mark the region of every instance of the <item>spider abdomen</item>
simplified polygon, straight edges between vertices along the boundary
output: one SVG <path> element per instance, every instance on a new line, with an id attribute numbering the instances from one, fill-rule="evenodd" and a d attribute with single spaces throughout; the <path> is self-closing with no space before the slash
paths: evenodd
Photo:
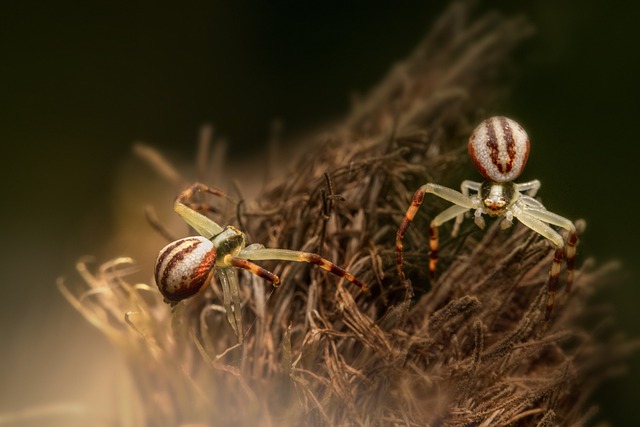
<path id="1" fill-rule="evenodd" d="M 192 236 L 175 241 L 167 245 L 159 252 L 155 266 L 155 278 L 157 286 L 167 301 L 179 301 L 195 294 L 205 285 L 209 275 L 215 265 L 217 251 L 212 242 L 204 237 L 200 236 Z"/>
<path id="2" fill-rule="evenodd" d="M 513 181 L 522 173 L 528 159 L 530 144 L 527 133 L 517 122 L 502 116 L 495 116 L 485 120 L 477 126 L 469 138 L 468 147 L 469 154 L 479 172 L 488 180 L 499 183 Z"/>

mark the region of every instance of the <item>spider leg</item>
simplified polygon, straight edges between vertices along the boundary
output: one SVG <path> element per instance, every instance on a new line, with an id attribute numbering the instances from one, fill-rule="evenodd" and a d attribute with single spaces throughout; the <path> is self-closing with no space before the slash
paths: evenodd
<path id="1" fill-rule="evenodd" d="M 468 197 L 470 196 L 469 190 L 477 192 L 476 193 L 480 191 L 481 183 L 468 180 L 464 180 L 461 184 L 461 188 L 462 194 Z M 458 234 L 460 226 L 464 219 L 464 214 L 459 214 L 456 218 L 451 234 L 452 237 L 456 237 Z"/>
<path id="2" fill-rule="evenodd" d="M 225 193 L 221 190 L 217 188 L 208 186 L 199 182 L 195 182 L 177 196 L 178 200 L 183 203 L 187 202 L 196 192 L 203 192 L 211 194 L 220 197 L 224 197 Z"/>
<path id="3" fill-rule="evenodd" d="M 527 182 L 516 184 L 516 189 L 520 192 L 529 192 L 527 195 L 532 198 L 536 195 L 541 186 L 541 184 L 539 180 L 533 180 Z"/>
<path id="4" fill-rule="evenodd" d="M 234 267 L 243 269 L 247 270 L 253 274 L 266 280 L 272 283 L 274 287 L 279 286 L 280 282 L 280 278 L 273 273 L 251 262 L 244 258 L 227 255 L 225 258 L 225 262 Z"/>
<path id="5" fill-rule="evenodd" d="M 240 343 L 242 343 L 243 339 L 242 311 L 239 294 L 238 283 L 236 273 L 231 267 L 225 267 L 217 269 L 223 291 L 223 302 L 227 316 L 227 319 L 237 336 Z"/>
<path id="6" fill-rule="evenodd" d="M 548 211 L 543 207 L 534 207 L 524 206 L 523 208 L 527 214 L 542 221 L 562 228 L 568 231 L 569 235 L 566 243 L 567 279 L 566 292 L 570 292 L 574 278 L 576 248 L 578 241 L 576 229 L 572 221 L 559 215 Z"/>
<path id="7" fill-rule="evenodd" d="M 219 196 L 225 196 L 221 190 L 210 187 L 200 183 L 195 183 L 179 194 L 174 203 L 174 210 L 194 229 L 201 235 L 209 239 L 217 234 L 221 233 L 224 229 L 216 223 L 217 222 L 194 210 L 202 205 L 193 205 L 189 203 L 189 199 L 197 192 L 204 192 Z"/>
<path id="8" fill-rule="evenodd" d="M 438 228 L 439 226 L 455 217 L 457 222 L 458 218 L 463 218 L 465 212 L 469 211 L 469 208 L 458 205 L 453 205 L 440 213 L 430 222 L 429 241 L 430 255 L 429 268 L 430 277 L 433 279 L 435 276 L 436 265 L 438 260 L 439 237 Z"/>
<path id="9" fill-rule="evenodd" d="M 552 315 L 562 262 L 564 257 L 564 241 L 561 235 L 548 225 L 541 220 L 532 215 L 527 211 L 519 209 L 513 209 L 514 216 L 522 223 L 534 231 L 540 234 L 552 242 L 556 247 L 553 261 L 549 275 L 548 284 L 548 291 L 545 315 L 545 321 L 549 321 Z"/>
<path id="10" fill-rule="evenodd" d="M 546 209 L 543 204 L 539 201 L 532 197 L 527 195 L 521 194 L 519 198 L 519 202 L 524 204 L 523 209 L 524 207 L 531 208 L 536 208 L 546 210 Z"/>
<path id="11" fill-rule="evenodd" d="M 405 280 L 403 268 L 403 245 L 402 241 L 410 225 L 418 211 L 422 203 L 426 193 L 431 193 L 437 196 L 467 209 L 477 208 L 472 198 L 452 189 L 436 184 L 428 183 L 419 188 L 414 194 L 411 204 L 405 214 L 402 222 L 397 231 L 396 240 L 396 255 L 397 269 L 401 282 Z"/>
<path id="12" fill-rule="evenodd" d="M 229 266 L 218 268 L 217 270 L 223 292 L 223 302 L 227 316 L 227 320 L 238 337 L 240 344 L 243 340 L 242 309 L 237 277 L 234 268 L 239 268 L 247 270 L 252 273 L 271 282 L 275 286 L 279 286 L 280 280 L 278 276 L 259 266 L 243 258 L 226 255 L 224 259 L 224 265 Z"/>
<path id="13" fill-rule="evenodd" d="M 243 258 L 254 260 L 278 260 L 298 262 L 304 262 L 314 264 L 327 271 L 337 276 L 342 277 L 359 287 L 364 293 L 369 293 L 368 286 L 350 273 L 332 262 L 322 257 L 318 254 L 285 249 L 275 249 L 255 247 L 247 247 L 238 254 Z"/>
<path id="14" fill-rule="evenodd" d="M 201 212 L 215 213 L 219 213 L 219 210 L 213 206 L 210 205 L 206 203 L 197 203 L 185 202 L 184 205 L 189 208 L 196 211 Z"/>

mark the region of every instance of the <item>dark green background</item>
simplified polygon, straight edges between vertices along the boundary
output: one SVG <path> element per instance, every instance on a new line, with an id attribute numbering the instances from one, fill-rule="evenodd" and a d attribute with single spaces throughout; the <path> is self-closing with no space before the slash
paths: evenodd
<path id="1" fill-rule="evenodd" d="M 229 6 L 232 2 L 171 6 L 166 3 L 101 1 L 55 2 L 4 2 L 0 14 L 0 138 L 2 157 L 2 272 L 0 312 L 0 412 L 56 401 L 69 401 L 83 397 L 82 387 L 95 373 L 95 368 L 76 347 L 66 344 L 76 335 L 85 337 L 95 353 L 112 354 L 111 346 L 66 305 L 53 284 L 57 275 L 69 275 L 78 256 L 97 252 L 113 224 L 114 174 L 124 160 L 131 158 L 131 142 L 140 139 L 189 159 L 193 155 L 198 127 L 204 122 L 214 122 L 217 131 L 231 142 L 230 157 L 253 155 L 263 149 L 272 119 L 283 118 L 289 135 L 347 112 L 350 93 L 366 91 L 384 75 L 392 64 L 408 55 L 446 2 L 403 2 L 401 6 L 372 6 L 363 1 L 309 3 L 285 2 Z M 512 95 L 499 112 L 519 119 L 529 131 L 534 145 L 524 179 L 540 178 L 544 184 L 540 193 L 549 209 L 571 218 L 585 218 L 589 223 L 579 254 L 600 260 L 621 259 L 628 278 L 602 296 L 616 305 L 621 328 L 637 336 L 640 332 L 638 322 L 637 175 L 640 171 L 637 139 L 640 2 L 566 1 L 545 0 L 518 2 L 480 2 L 481 10 L 496 6 L 510 13 L 526 13 L 537 28 L 537 35 L 517 52 L 511 81 Z M 636 383 L 640 382 L 640 357 L 633 357 L 631 374 L 608 384 L 598 395 L 605 404 L 602 414 L 621 426 L 640 422 Z M 78 383 L 76 388 L 59 388 L 60 383 Z M 98 254 L 105 257 L 121 255 L 123 251 Z"/>

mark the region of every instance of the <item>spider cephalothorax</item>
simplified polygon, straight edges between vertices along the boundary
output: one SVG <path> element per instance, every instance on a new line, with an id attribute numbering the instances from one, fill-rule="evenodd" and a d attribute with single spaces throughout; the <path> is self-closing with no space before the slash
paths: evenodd
<path id="1" fill-rule="evenodd" d="M 540 187 L 540 182 L 536 180 L 518 184 L 513 182 L 522 172 L 528 159 L 530 144 L 527 134 L 519 124 L 508 118 L 499 116 L 487 119 L 477 126 L 469 138 L 468 147 L 469 154 L 477 169 L 486 180 L 482 183 L 466 180 L 461 183 L 461 192 L 437 184 L 427 183 L 417 190 L 397 232 L 396 241 L 397 270 L 401 279 L 405 280 L 403 268 L 403 245 L 402 240 L 423 201 L 425 194 L 431 193 L 455 204 L 439 214 L 431 221 L 429 238 L 430 254 L 429 270 L 432 278 L 435 274 L 438 246 L 438 227 L 451 219 L 456 219 L 452 232 L 453 237 L 457 234 L 465 212 L 474 209 L 474 221 L 482 229 L 485 225 L 483 213 L 493 217 L 502 217 L 501 228 L 511 227 L 513 217 L 552 242 L 557 247 L 549 275 L 547 304 L 545 318 L 550 319 L 561 268 L 562 261 L 566 254 L 568 276 L 566 288 L 569 292 L 573 279 L 577 238 L 576 228 L 570 220 L 548 211 L 534 196 Z M 563 238 L 551 225 L 560 227 L 570 232 L 566 244 Z"/>

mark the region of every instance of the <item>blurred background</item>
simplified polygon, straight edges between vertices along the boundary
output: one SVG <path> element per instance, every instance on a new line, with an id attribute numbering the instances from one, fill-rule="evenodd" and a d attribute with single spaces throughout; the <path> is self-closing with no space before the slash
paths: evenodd
<path id="1" fill-rule="evenodd" d="M 228 140 L 231 160 L 263 155 L 273 119 L 283 120 L 286 138 L 340 117 L 348 111 L 350 94 L 365 92 L 379 81 L 394 63 L 409 54 L 448 2 L 407 1 L 398 6 L 367 7 L 365 2 L 246 4 L 213 2 L 179 5 L 111 1 L 4 2 L 0 19 L 0 120 L 2 211 L 2 271 L 6 273 L 0 285 L 0 425 L 22 409 L 35 407 L 54 413 L 72 402 L 88 404 L 108 419 L 125 371 L 108 341 L 71 308 L 55 288 L 56 277 L 65 276 L 70 284 L 81 281 L 72 270 L 79 256 L 90 254 L 103 261 L 123 254 L 148 232 L 135 233 L 118 247 L 106 244 L 122 215 L 122 205 L 114 202 L 122 187 L 122 176 L 135 169 L 154 178 L 131 154 L 133 141 L 145 141 L 177 160 L 188 162 L 195 157 L 197 133 L 203 122 L 213 123 L 217 134 Z M 540 193 L 549 209 L 572 219 L 584 218 L 589 222 L 579 250 L 581 260 L 590 255 L 600 262 L 621 259 L 626 278 L 599 297 L 615 305 L 621 331 L 640 336 L 637 198 L 638 144 L 635 140 L 638 112 L 640 64 L 640 2 L 628 2 L 530 0 L 518 2 L 478 2 L 480 10 L 494 8 L 509 14 L 526 14 L 538 32 L 515 53 L 509 83 L 511 94 L 498 112 L 514 117 L 529 131 L 533 150 L 522 180 L 537 178 L 544 184 Z M 637 386 L 640 382 L 640 356 L 630 359 L 631 372 L 607 384 L 595 397 L 603 404 L 600 416 L 622 426 L 640 420 Z M 128 200 L 130 212 L 141 217 L 145 201 Z M 470 168 L 469 179 L 478 178 Z"/>

